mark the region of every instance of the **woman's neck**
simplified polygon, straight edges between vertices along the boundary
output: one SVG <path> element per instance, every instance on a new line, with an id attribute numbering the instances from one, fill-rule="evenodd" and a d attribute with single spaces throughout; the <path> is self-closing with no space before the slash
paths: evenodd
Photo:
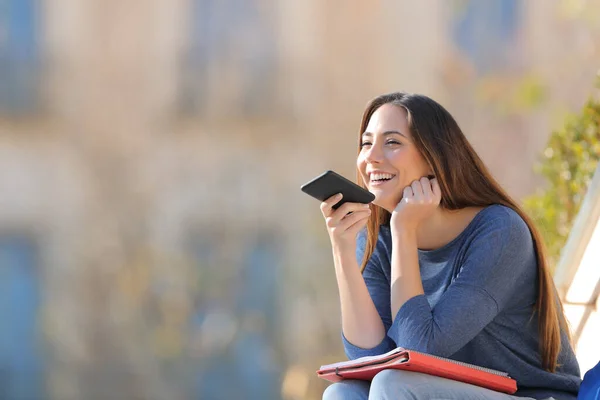
<path id="1" fill-rule="evenodd" d="M 422 222 L 417 229 L 417 245 L 420 250 L 433 250 L 444 246 L 456 238 L 469 224 L 475 216 L 482 208 L 476 207 L 469 207 L 458 210 L 448 210 L 439 208 L 428 218 Z"/>

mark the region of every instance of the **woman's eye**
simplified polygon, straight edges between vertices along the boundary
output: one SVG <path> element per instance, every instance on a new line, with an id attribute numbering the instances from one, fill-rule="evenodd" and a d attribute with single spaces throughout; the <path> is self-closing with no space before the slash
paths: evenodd
<path id="1" fill-rule="evenodd" d="M 360 146 L 361 148 L 367 145 L 369 145 L 372 143 L 368 142 L 362 142 Z"/>
<path id="2" fill-rule="evenodd" d="M 400 142 L 393 140 L 391 140 L 386 143 L 388 144 L 401 144 Z"/>

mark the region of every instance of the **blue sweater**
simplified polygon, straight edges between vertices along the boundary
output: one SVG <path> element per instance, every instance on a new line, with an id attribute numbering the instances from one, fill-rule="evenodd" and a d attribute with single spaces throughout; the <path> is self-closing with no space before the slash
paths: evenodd
<path id="1" fill-rule="evenodd" d="M 579 366 L 564 331 L 562 337 L 563 346 L 558 358 L 559 366 L 554 374 L 546 371 L 541 367 L 537 318 L 532 312 L 537 295 L 537 264 L 531 234 L 525 222 L 514 210 L 500 205 L 492 205 L 480 211 L 463 232 L 445 246 L 429 251 L 418 250 L 420 271 L 425 295 L 414 296 L 404 304 L 392 321 L 390 301 L 390 285 L 392 240 L 389 226 L 381 225 L 376 248 L 365 269 L 363 277 L 388 334 L 379 345 L 368 350 L 353 345 L 342 335 L 346 354 L 351 359 L 384 353 L 396 347 L 402 347 L 507 372 L 517 381 L 519 390 L 516 395 L 542 399 L 552 396 L 557 400 L 576 399 L 581 380 Z M 366 231 L 362 230 L 357 239 L 357 259 L 361 264 L 366 244 Z"/>

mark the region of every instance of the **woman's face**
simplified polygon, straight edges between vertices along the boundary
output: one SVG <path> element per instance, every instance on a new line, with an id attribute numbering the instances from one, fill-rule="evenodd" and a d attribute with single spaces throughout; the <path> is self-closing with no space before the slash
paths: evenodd
<path id="1" fill-rule="evenodd" d="M 381 106 L 372 114 L 365 132 L 362 133 L 361 144 L 361 150 L 357 159 L 357 167 L 368 190 L 373 193 L 376 197 L 373 203 L 392 213 L 402 197 L 403 189 L 414 181 L 433 173 L 430 168 L 413 143 L 409 130 L 406 110 L 402 107 L 387 103 Z"/>

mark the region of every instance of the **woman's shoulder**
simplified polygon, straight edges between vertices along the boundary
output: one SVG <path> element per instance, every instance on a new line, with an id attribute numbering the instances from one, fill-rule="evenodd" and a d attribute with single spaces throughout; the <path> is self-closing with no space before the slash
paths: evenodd
<path id="1" fill-rule="evenodd" d="M 510 207 L 498 204 L 493 204 L 482 209 L 474 219 L 471 229 L 474 233 L 490 232 L 504 232 L 512 238 L 520 240 L 532 236 L 529 227 L 521 215 L 515 210 Z"/>
<path id="2" fill-rule="evenodd" d="M 514 225 L 526 225 L 526 223 L 518 212 L 512 208 L 504 205 L 498 204 L 494 204 L 483 208 L 480 212 L 484 221 L 488 222 L 495 222 L 499 224 Z"/>

